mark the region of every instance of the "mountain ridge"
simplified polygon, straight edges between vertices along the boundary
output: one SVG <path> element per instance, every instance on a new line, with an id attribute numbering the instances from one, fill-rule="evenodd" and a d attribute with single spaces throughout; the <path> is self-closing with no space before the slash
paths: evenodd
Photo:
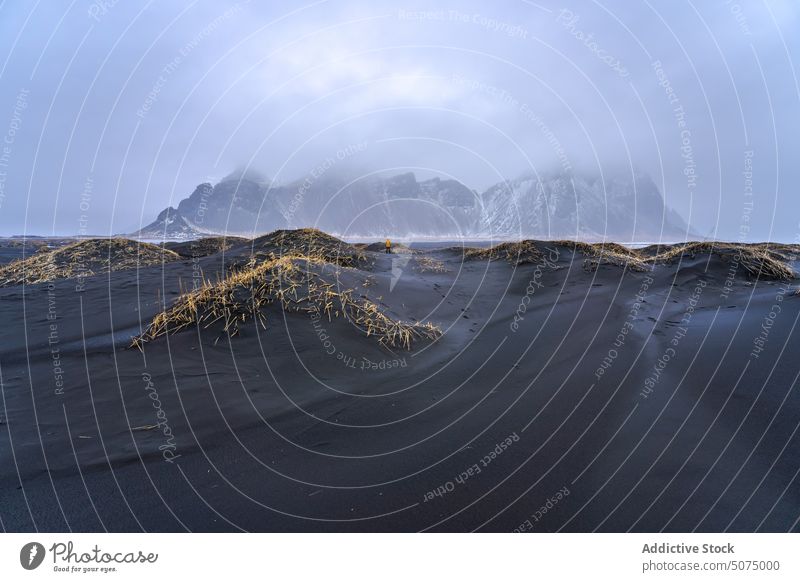
<path id="1" fill-rule="evenodd" d="M 347 238 L 369 238 L 389 236 L 402 239 L 561 238 L 643 241 L 681 241 L 692 234 L 680 215 L 665 205 L 661 192 L 649 176 L 641 173 L 604 177 L 585 174 L 562 174 L 524 175 L 512 180 L 503 180 L 479 193 L 454 179 L 435 177 L 419 181 L 413 171 L 389 176 L 369 175 L 351 179 L 341 174 L 310 176 L 282 185 L 242 172 L 227 177 L 214 185 L 204 181 L 174 207 L 165 208 L 153 222 L 131 234 L 137 238 L 177 240 L 212 234 L 254 236 L 284 228 L 314 227 Z"/>

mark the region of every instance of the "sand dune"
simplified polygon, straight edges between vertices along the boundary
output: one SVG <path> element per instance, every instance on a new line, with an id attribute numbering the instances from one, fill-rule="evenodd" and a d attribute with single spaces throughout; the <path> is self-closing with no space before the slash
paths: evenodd
<path id="1" fill-rule="evenodd" d="M 22 258 L 0 267 L 0 286 L 7 286 L 42 283 L 62 279 L 83 278 L 105 273 L 152 266 L 180 259 L 177 253 L 148 243 L 138 242 L 120 238 L 88 239 L 52 249 L 46 246 L 40 247 L 35 254 L 26 258 Z"/>
<path id="2" fill-rule="evenodd" d="M 0 420 L 0 516 L 6 530 L 224 531 L 468 531 L 693 531 L 784 531 L 793 525 L 800 494 L 794 479 L 800 466 L 795 446 L 800 407 L 796 390 L 800 297 L 795 296 L 796 246 L 702 244 L 631 250 L 622 246 L 530 241 L 488 249 L 450 248 L 391 254 L 351 245 L 315 230 L 279 231 L 252 241 L 236 241 L 219 252 L 179 256 L 148 245 L 145 263 L 121 270 L 114 261 L 98 263 L 77 291 L 71 268 L 46 269 L 36 254 L 37 277 L 6 274 L 1 292 L 0 367 L 3 403 Z M 381 341 L 394 325 L 435 331 L 408 342 Z"/>

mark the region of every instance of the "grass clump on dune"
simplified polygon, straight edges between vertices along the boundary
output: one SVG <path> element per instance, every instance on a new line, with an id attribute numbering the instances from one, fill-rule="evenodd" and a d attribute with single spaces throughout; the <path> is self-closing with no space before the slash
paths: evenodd
<path id="1" fill-rule="evenodd" d="M 216 283 L 205 282 L 199 289 L 181 295 L 174 304 L 156 316 L 142 334 L 133 339 L 133 345 L 141 348 L 144 343 L 169 334 L 173 334 L 196 324 L 207 328 L 215 324 L 221 324 L 225 332 L 232 337 L 238 334 L 243 324 L 253 320 L 266 329 L 268 320 L 263 308 L 276 303 L 286 311 L 320 313 L 330 318 L 344 316 L 367 335 L 377 338 L 382 345 L 410 349 L 416 339 L 437 339 L 441 334 L 439 328 L 429 323 L 412 323 L 395 320 L 385 314 L 378 305 L 366 299 L 353 297 L 354 290 L 340 290 L 332 283 L 326 281 L 313 269 L 326 266 L 328 262 L 318 258 L 300 255 L 287 255 L 259 262 L 255 260 L 246 268 L 232 273 Z"/>
<path id="2" fill-rule="evenodd" d="M 624 246 L 618 243 L 609 242 L 599 243 L 590 243 L 566 240 L 561 240 L 550 243 L 554 245 L 564 246 L 587 257 L 584 261 L 584 269 L 591 271 L 595 271 L 599 265 L 608 264 L 625 267 L 631 270 L 640 272 L 648 270 L 648 268 L 637 251 Z"/>
<path id="3" fill-rule="evenodd" d="M 443 262 L 437 259 L 430 257 L 420 255 L 416 255 L 414 260 L 415 262 L 417 271 L 424 273 L 446 273 L 448 270 Z"/>
<path id="4" fill-rule="evenodd" d="M 369 262 L 363 250 L 319 230 L 314 228 L 306 228 L 291 230 L 279 230 L 252 240 L 252 256 L 257 259 L 271 259 L 290 255 L 306 257 L 346 267 L 358 267 L 367 265 Z"/>
<path id="5" fill-rule="evenodd" d="M 87 277 L 99 274 L 156 265 L 181 259 L 178 254 L 155 245 L 121 238 L 90 239 L 73 243 L 53 250 L 43 250 L 29 257 L 15 261 L 0 268 L 0 286 L 41 283 L 78 277 Z"/>
<path id="6" fill-rule="evenodd" d="M 494 260 L 503 259 L 515 265 L 534 263 L 542 260 L 543 256 L 532 240 L 525 240 L 517 242 L 506 242 L 487 248 L 464 248 L 464 258 L 467 260 Z"/>
<path id="7" fill-rule="evenodd" d="M 759 243 L 757 246 L 776 254 L 786 260 L 796 260 L 800 254 L 800 245 L 795 244 L 775 243 Z"/>
<path id="8" fill-rule="evenodd" d="M 634 271 L 649 271 L 656 265 L 669 263 L 683 256 L 693 257 L 699 254 L 714 254 L 728 261 L 736 261 L 751 276 L 765 279 L 790 280 L 795 278 L 795 272 L 785 261 L 795 259 L 800 253 L 800 246 L 774 243 L 743 244 L 712 242 L 693 242 L 670 245 L 652 245 L 643 249 L 631 249 L 615 242 L 591 243 L 558 239 L 547 244 L 566 247 L 585 256 L 584 269 L 591 271 L 604 264 L 610 264 L 627 268 Z M 532 241 L 526 240 L 516 243 L 505 243 L 485 249 L 466 249 L 464 258 L 490 260 L 504 258 L 517 264 L 535 262 L 542 257 Z"/>
<path id="9" fill-rule="evenodd" d="M 715 254 L 726 260 L 736 260 L 750 276 L 780 280 L 789 280 L 795 277 L 794 271 L 784 261 L 798 251 L 793 246 L 767 243 L 754 245 L 712 242 L 692 242 L 666 246 L 656 245 L 639 250 L 631 249 L 617 243 L 591 243 L 568 241 L 554 241 L 554 244 L 566 246 L 591 257 L 585 267 L 592 269 L 601 264 L 613 264 L 637 271 L 645 271 L 651 269 L 653 265 L 669 263 L 683 256 L 693 257 L 699 254 Z"/>
<path id="10" fill-rule="evenodd" d="M 665 263 L 675 260 L 684 256 L 693 257 L 699 254 L 715 254 L 726 260 L 737 261 L 752 277 L 780 280 L 790 280 L 795 278 L 795 273 L 791 267 L 784 262 L 784 257 L 765 244 L 750 245 L 729 243 L 709 242 L 690 242 L 673 246 L 645 260 L 651 264 Z"/>
<path id="11" fill-rule="evenodd" d="M 567 247 L 585 255 L 598 257 L 604 255 L 616 255 L 632 259 L 637 259 L 641 258 L 638 252 L 621 244 L 612 242 L 596 243 L 590 243 L 578 241 L 564 240 L 556 240 L 548 244 Z"/>
<path id="12" fill-rule="evenodd" d="M 243 244 L 250 240 L 243 237 L 233 236 L 216 236 L 214 237 L 206 237 L 190 241 L 182 242 L 168 242 L 164 244 L 164 247 L 175 252 L 185 258 L 205 257 L 230 249 L 231 247 Z"/>

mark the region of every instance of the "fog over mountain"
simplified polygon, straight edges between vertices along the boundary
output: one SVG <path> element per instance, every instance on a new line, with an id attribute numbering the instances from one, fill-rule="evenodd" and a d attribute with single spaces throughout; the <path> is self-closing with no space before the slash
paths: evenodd
<path id="1" fill-rule="evenodd" d="M 388 236 L 412 239 L 513 238 L 576 238 L 588 240 L 651 241 L 682 241 L 690 234 L 681 216 L 666 207 L 657 187 L 647 175 L 605 177 L 567 174 L 533 175 L 500 182 L 480 193 L 456 180 L 436 177 L 420 180 L 411 172 L 388 176 L 376 174 L 350 178 L 340 173 L 306 178 L 284 185 L 274 185 L 254 172 L 233 174 L 216 184 L 202 183 L 176 206 L 163 210 L 154 222 L 133 234 L 145 239 L 179 239 L 196 237 L 204 233 L 220 233 L 251 236 L 278 229 L 312 226 L 347 238 Z"/>
<path id="2" fill-rule="evenodd" d="M 800 84 L 795 60 L 800 52 L 800 4 L 792 0 L 761 2 L 538 2 L 326 0 L 306 4 L 205 0 L 191 3 L 145 2 L 1 3 L 0 20 L 0 234 L 58 235 L 131 233 L 148 225 L 164 208 L 180 206 L 198 183 L 219 184 L 233 167 L 258 168 L 274 186 L 261 204 L 261 186 L 242 183 L 229 221 L 239 227 L 276 225 L 301 181 L 318 174 L 288 222 L 301 227 L 318 220 L 321 226 L 368 231 L 368 219 L 378 232 L 391 225 L 406 234 L 440 225 L 449 233 L 459 229 L 628 235 L 659 233 L 660 215 L 621 207 L 632 201 L 633 175 L 648 175 L 667 207 L 679 213 L 697 235 L 730 240 L 794 240 L 799 232 Z M 348 188 L 334 209 L 328 196 L 338 188 L 333 177 L 344 166 L 362 167 L 386 180 L 386 196 L 369 179 Z M 224 226 L 225 189 L 214 189 L 221 202 L 207 220 Z M 432 206 L 402 209 L 392 188 Z M 643 208 L 658 209 L 662 202 L 642 193 Z M 575 175 L 575 193 L 564 195 L 564 179 Z M 365 211 L 365 205 L 392 199 L 391 207 Z M 541 192 L 526 177 L 541 176 Z M 464 189 L 477 192 L 470 207 Z M 409 224 L 409 212 L 426 214 Z M 410 172 L 417 184 L 397 178 Z M 670 214 L 664 232 L 678 223 Z"/>

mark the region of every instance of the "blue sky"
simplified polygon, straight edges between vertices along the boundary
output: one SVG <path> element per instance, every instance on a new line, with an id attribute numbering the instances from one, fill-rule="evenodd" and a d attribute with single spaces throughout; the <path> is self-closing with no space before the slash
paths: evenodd
<path id="1" fill-rule="evenodd" d="M 126 2 L 102 1 L 42 2 L 6 0 L 0 10 L 0 234 L 128 233 L 186 195 L 200 182 L 218 179 L 246 165 L 282 183 L 297 179 L 329 157 L 343 156 L 351 167 L 452 176 L 479 190 L 503 179 L 526 173 L 571 170 L 605 175 L 634 169 L 650 173 L 668 200 L 701 234 L 736 240 L 793 240 L 800 235 L 800 197 L 797 192 L 800 115 L 798 4 L 792 1 L 628 2 L 377 2 Z"/>

